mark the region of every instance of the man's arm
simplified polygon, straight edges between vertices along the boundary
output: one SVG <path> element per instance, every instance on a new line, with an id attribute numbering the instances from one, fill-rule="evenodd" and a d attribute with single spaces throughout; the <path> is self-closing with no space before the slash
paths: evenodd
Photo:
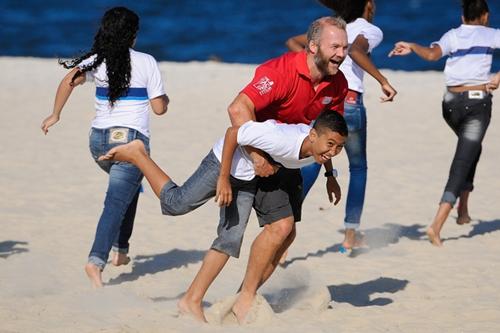
<path id="1" fill-rule="evenodd" d="M 429 61 L 435 61 L 439 60 L 442 56 L 442 52 L 441 48 L 438 44 L 434 44 L 430 47 L 426 47 L 415 43 L 401 41 L 397 43 L 391 52 L 390 50 L 389 57 L 394 55 L 399 56 L 404 56 L 409 54 L 413 52 L 423 59 Z"/>
<path id="2" fill-rule="evenodd" d="M 380 97 L 381 102 L 393 101 L 394 98 L 397 92 L 390 84 L 387 78 L 383 76 L 368 55 L 369 45 L 368 40 L 362 35 L 358 35 L 352 44 L 349 51 L 349 55 L 353 60 L 357 64 L 366 72 L 378 81 L 385 96 Z"/>
<path id="3" fill-rule="evenodd" d="M 247 95 L 240 93 L 230 105 L 228 111 L 231 122 L 233 126 L 240 126 L 246 122 L 251 120 L 255 121 L 255 108 L 253 103 Z M 274 174 L 275 170 L 271 164 L 266 159 L 261 151 L 251 147 L 245 148 L 246 149 L 253 161 L 255 172 L 257 176 L 266 177 Z"/>
<path id="4" fill-rule="evenodd" d="M 307 36 L 306 34 L 302 34 L 290 38 L 286 41 L 286 45 L 287 47 L 290 51 L 294 51 L 296 52 L 301 51 L 306 47 L 307 43 Z"/>

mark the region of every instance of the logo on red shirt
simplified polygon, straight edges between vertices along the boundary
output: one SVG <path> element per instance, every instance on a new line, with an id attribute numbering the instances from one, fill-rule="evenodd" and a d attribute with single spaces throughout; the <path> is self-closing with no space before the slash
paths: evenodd
<path id="1" fill-rule="evenodd" d="M 272 87 L 274 84 L 274 82 L 270 80 L 267 76 L 263 76 L 259 81 L 252 85 L 259 91 L 260 96 L 261 95 L 263 95 L 271 91 Z"/>

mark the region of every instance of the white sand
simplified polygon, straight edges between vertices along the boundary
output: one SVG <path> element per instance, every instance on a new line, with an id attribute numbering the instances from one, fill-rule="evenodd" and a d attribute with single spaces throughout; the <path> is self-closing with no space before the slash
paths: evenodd
<path id="1" fill-rule="evenodd" d="M 417 73 L 385 71 L 399 93 L 394 104 L 378 103 L 379 89 L 373 80 L 367 79 L 369 179 L 362 227 L 367 236 L 369 249 L 346 256 L 337 252 L 340 243 L 345 199 L 336 207 L 329 207 L 322 179 L 316 184 L 304 205 L 303 220 L 298 227 L 298 236 L 290 251 L 287 269 L 280 268 L 260 292 L 277 313 L 256 323 L 262 332 L 500 332 L 500 173 L 500 124 L 496 112 L 500 106 L 500 98 L 494 97 L 494 113 L 476 175 L 476 190 L 471 197 L 472 224 L 457 227 L 455 210 L 443 228 L 444 246 L 441 250 L 431 246 L 424 236 L 424 227 L 432 220 L 446 180 L 455 144 L 454 136 L 441 117 L 442 73 L 433 72 Z M 0 196 L 1 227 L 0 246 L 0 332 L 256 332 L 255 327 L 202 325 L 191 320 L 176 317 L 176 302 L 198 270 L 204 253 L 215 235 L 218 211 L 212 201 L 189 215 L 174 218 L 161 216 L 157 199 L 147 184 L 140 200 L 131 249 L 132 262 L 126 267 L 107 267 L 103 275 L 106 288 L 97 292 L 92 290 L 83 270 L 102 206 L 107 177 L 89 157 L 87 136 L 93 113 L 93 84 L 76 88 L 59 122 L 45 138 L 39 128 L 42 119 L 50 113 L 56 88 L 65 71 L 52 59 L 0 58 L 0 78 L 2 109 L 0 117 L 4 142 L 0 147 Z M 226 108 L 234 96 L 252 77 L 254 66 L 210 63 L 162 63 L 161 67 L 171 101 L 168 115 L 161 117 L 152 116 L 152 149 L 154 158 L 180 183 L 190 174 L 229 124 Z M 250 243 L 259 230 L 252 214 L 240 260 L 232 260 L 206 295 L 207 307 L 235 293 L 244 274 Z M 344 152 L 336 161 L 345 198 L 348 178 L 347 160 Z"/>

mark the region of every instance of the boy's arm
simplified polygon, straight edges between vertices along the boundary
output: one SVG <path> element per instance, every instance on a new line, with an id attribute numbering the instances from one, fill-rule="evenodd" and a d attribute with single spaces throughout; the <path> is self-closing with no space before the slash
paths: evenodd
<path id="1" fill-rule="evenodd" d="M 306 34 L 302 34 L 290 38 L 286 41 L 286 45 L 289 50 L 297 52 L 297 51 L 301 51 L 306 47 L 307 43 L 307 36 Z"/>
<path id="2" fill-rule="evenodd" d="M 439 60 L 442 56 L 442 52 L 441 48 L 438 44 L 434 44 L 430 47 L 422 46 L 416 43 L 413 43 L 401 41 L 396 43 L 394 49 L 389 53 L 389 57 L 394 55 L 401 56 L 407 55 L 413 52 L 423 59 L 429 61 L 435 61 Z"/>
<path id="3" fill-rule="evenodd" d="M 496 73 L 486 85 L 486 89 L 489 93 L 498 88 L 500 84 L 500 71 Z"/>
<path id="4" fill-rule="evenodd" d="M 168 105 L 170 101 L 167 95 L 163 94 L 163 95 L 157 97 L 150 100 L 150 103 L 152 111 L 157 115 L 162 115 L 166 113 L 168 109 Z"/>
<path id="5" fill-rule="evenodd" d="M 232 200 L 232 190 L 230 182 L 230 174 L 232 163 L 233 156 L 236 149 L 238 145 L 237 141 L 237 137 L 239 126 L 232 126 L 227 129 L 225 136 L 223 148 L 222 152 L 220 173 L 218 178 L 216 192 L 215 200 L 220 207 L 225 206 L 229 206 Z"/>
<path id="6" fill-rule="evenodd" d="M 339 185 L 333 173 L 333 167 L 331 159 L 330 160 L 324 163 L 325 171 L 326 169 L 327 179 L 326 186 L 328 197 L 329 197 L 329 201 L 334 203 L 334 205 L 338 204 L 341 198 L 341 190 Z M 333 201 L 333 197 L 332 192 L 335 196 L 335 202 Z"/>
<path id="7" fill-rule="evenodd" d="M 85 75 L 80 75 L 71 83 L 73 76 L 81 69 L 77 68 L 74 68 L 62 79 L 57 90 L 54 103 L 53 111 L 51 115 L 44 119 L 41 125 L 42 130 L 46 135 L 48 132 L 48 128 L 50 127 L 59 121 L 62 110 L 64 106 L 72 92 L 74 87 L 81 84 L 85 82 Z"/>
<path id="8" fill-rule="evenodd" d="M 372 61 L 368 55 L 369 46 L 368 41 L 363 35 L 358 35 L 352 44 L 349 51 L 349 55 L 353 60 L 357 64 L 365 71 L 378 81 L 381 86 L 384 96 L 380 97 L 381 102 L 393 101 L 394 98 L 397 92 L 390 84 L 387 78 L 383 76 Z"/>
<path id="9" fill-rule="evenodd" d="M 228 109 L 228 113 L 233 126 L 242 126 L 246 121 L 255 120 L 255 106 L 248 96 L 243 93 L 240 93 L 231 104 Z M 255 148 L 247 147 L 246 149 L 253 161 L 255 172 L 257 176 L 266 177 L 272 175 L 275 171 L 273 167 L 265 157 L 263 152 Z"/>

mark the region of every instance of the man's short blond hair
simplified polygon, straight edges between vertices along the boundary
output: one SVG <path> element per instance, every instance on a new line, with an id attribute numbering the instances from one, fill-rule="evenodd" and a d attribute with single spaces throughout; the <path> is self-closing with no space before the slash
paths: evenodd
<path id="1" fill-rule="evenodd" d="M 312 40 L 316 45 L 319 45 L 319 41 L 322 33 L 323 28 L 328 25 L 333 26 L 345 31 L 346 29 L 346 24 L 345 20 L 340 17 L 336 16 L 326 16 L 317 19 L 311 23 L 307 32 L 307 41 L 306 50 L 310 52 L 309 45 Z"/>

